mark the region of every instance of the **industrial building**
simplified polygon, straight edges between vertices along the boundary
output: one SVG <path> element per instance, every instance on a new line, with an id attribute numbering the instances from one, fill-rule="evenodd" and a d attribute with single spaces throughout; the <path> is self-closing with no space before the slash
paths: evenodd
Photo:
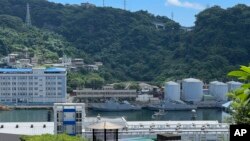
<path id="1" fill-rule="evenodd" d="M 234 81 L 229 81 L 228 83 L 227 81 L 228 87 L 228 91 L 232 91 L 236 89 L 241 87 L 242 85 L 242 83 Z"/>
<path id="2" fill-rule="evenodd" d="M 165 90 L 164 88 L 165 92 L 164 99 L 166 101 L 170 100 L 173 101 L 179 101 L 180 99 L 180 84 L 176 83 L 177 82 L 169 81 L 171 82 L 167 82 L 165 85 Z"/>
<path id="3" fill-rule="evenodd" d="M 202 100 L 203 94 L 203 82 L 200 80 L 192 78 L 187 78 L 182 81 L 182 93 L 181 97 L 183 101 L 192 102 L 198 102 Z"/>
<path id="4" fill-rule="evenodd" d="M 70 135 L 81 135 L 83 127 L 83 123 L 86 116 L 85 111 L 85 104 L 83 103 L 55 103 L 54 106 L 54 132 L 55 134 L 66 133 Z"/>
<path id="5" fill-rule="evenodd" d="M 52 104 L 58 102 L 66 102 L 66 73 L 67 75 L 66 69 L 62 68 L 49 68 L 45 69 L 45 68 L 22 69 L 8 69 L 2 68 L 0 71 L 0 102 L 2 103 L 11 105 L 12 104 L 18 105 L 27 104 L 33 105 L 40 104 Z"/>
<path id="6" fill-rule="evenodd" d="M 213 96 L 214 96 L 217 101 L 227 101 L 228 97 L 227 99 L 228 87 L 229 86 L 225 83 L 217 81 L 214 81 L 210 83 L 209 86 L 209 94 Z"/>

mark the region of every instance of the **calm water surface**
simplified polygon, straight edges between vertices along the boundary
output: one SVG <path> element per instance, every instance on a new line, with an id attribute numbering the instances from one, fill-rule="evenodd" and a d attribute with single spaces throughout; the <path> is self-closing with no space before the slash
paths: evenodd
<path id="1" fill-rule="evenodd" d="M 152 115 L 154 114 L 154 111 L 150 111 L 145 109 L 138 111 L 118 112 L 100 112 L 88 110 L 86 112 L 87 116 L 97 116 L 98 113 L 102 116 L 113 117 L 122 116 L 126 117 L 127 120 L 132 121 L 137 121 L 158 120 L 190 120 L 192 116 L 192 115 L 191 111 L 167 111 L 166 115 L 156 119 L 152 119 Z M 34 121 L 36 122 L 47 121 L 48 117 L 48 111 L 50 110 L 39 110 L 35 109 L 37 110 L 20 110 L 4 111 L 0 111 L 0 122 L 30 122 Z M 197 112 L 197 120 L 217 120 L 221 122 L 224 118 L 225 113 L 223 111 L 216 109 L 198 109 Z M 53 111 L 51 116 L 51 119 L 53 119 Z"/>

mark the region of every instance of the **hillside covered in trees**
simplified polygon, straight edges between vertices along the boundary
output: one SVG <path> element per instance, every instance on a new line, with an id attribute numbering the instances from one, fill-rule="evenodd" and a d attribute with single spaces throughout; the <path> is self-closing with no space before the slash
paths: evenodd
<path id="1" fill-rule="evenodd" d="M 46 51 L 55 57 L 60 57 L 63 50 L 71 57 L 82 57 L 86 62 L 101 61 L 105 65 L 98 74 L 108 82 L 125 80 L 147 81 L 162 82 L 169 79 L 173 80 L 180 79 L 187 77 L 196 77 L 208 81 L 214 79 L 226 79 L 226 73 L 231 70 L 238 68 L 239 64 L 248 64 L 250 59 L 250 7 L 245 5 L 237 5 L 231 8 L 223 9 L 217 6 L 212 7 L 203 11 L 197 15 L 197 19 L 192 31 L 184 31 L 179 24 L 165 17 L 159 16 L 155 16 L 145 11 L 131 12 L 108 7 L 88 7 L 85 5 L 65 5 L 49 2 L 45 0 L 0 0 L 0 26 L 2 27 L 0 31 L 0 54 L 5 55 L 7 50 L 14 51 L 26 47 L 34 52 L 39 51 Z M 26 29 L 22 25 L 25 18 L 27 1 L 31 7 L 32 29 Z M 155 23 L 159 23 L 164 24 L 165 28 L 156 29 Z M 1 17 L 7 17 L 15 22 L 10 21 L 6 29 L 6 21 Z M 34 36 L 37 42 L 27 43 L 27 40 L 34 40 Z M 20 42 L 15 41 L 18 35 Z M 7 36 L 6 33 L 14 35 Z M 25 29 L 16 29 L 20 27 Z"/>

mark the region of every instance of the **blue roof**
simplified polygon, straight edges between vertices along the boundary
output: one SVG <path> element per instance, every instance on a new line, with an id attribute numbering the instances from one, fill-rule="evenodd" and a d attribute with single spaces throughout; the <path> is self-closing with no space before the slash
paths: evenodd
<path id="1" fill-rule="evenodd" d="M 64 68 L 49 68 L 45 69 L 45 72 L 65 72 L 67 70 Z"/>
<path id="2" fill-rule="evenodd" d="M 33 70 L 29 68 L 0 68 L 0 72 L 3 73 L 32 73 Z M 64 68 L 48 68 L 43 71 L 45 72 L 49 72 L 47 73 L 52 72 L 50 73 L 55 72 L 64 72 L 67 70 Z"/>
<path id="3" fill-rule="evenodd" d="M 16 69 L 10 68 L 0 68 L 0 72 L 32 72 L 32 69 L 28 69 L 27 67 L 27 69 L 25 68 L 19 69 L 21 68 Z"/>

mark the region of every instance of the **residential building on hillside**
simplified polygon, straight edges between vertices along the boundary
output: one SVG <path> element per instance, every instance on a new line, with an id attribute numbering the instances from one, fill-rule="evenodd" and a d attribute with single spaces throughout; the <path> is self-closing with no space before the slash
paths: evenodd
<path id="1" fill-rule="evenodd" d="M 44 69 L 46 68 L 20 69 L 12 69 L 0 68 L 0 102 L 7 104 L 47 104 L 65 102 L 66 100 L 66 73 L 67 75 L 66 69 L 62 68 L 50 68 Z"/>
<path id="2" fill-rule="evenodd" d="M 77 67 L 83 67 L 84 63 L 84 60 L 81 58 L 76 58 L 71 60 L 72 66 Z"/>

